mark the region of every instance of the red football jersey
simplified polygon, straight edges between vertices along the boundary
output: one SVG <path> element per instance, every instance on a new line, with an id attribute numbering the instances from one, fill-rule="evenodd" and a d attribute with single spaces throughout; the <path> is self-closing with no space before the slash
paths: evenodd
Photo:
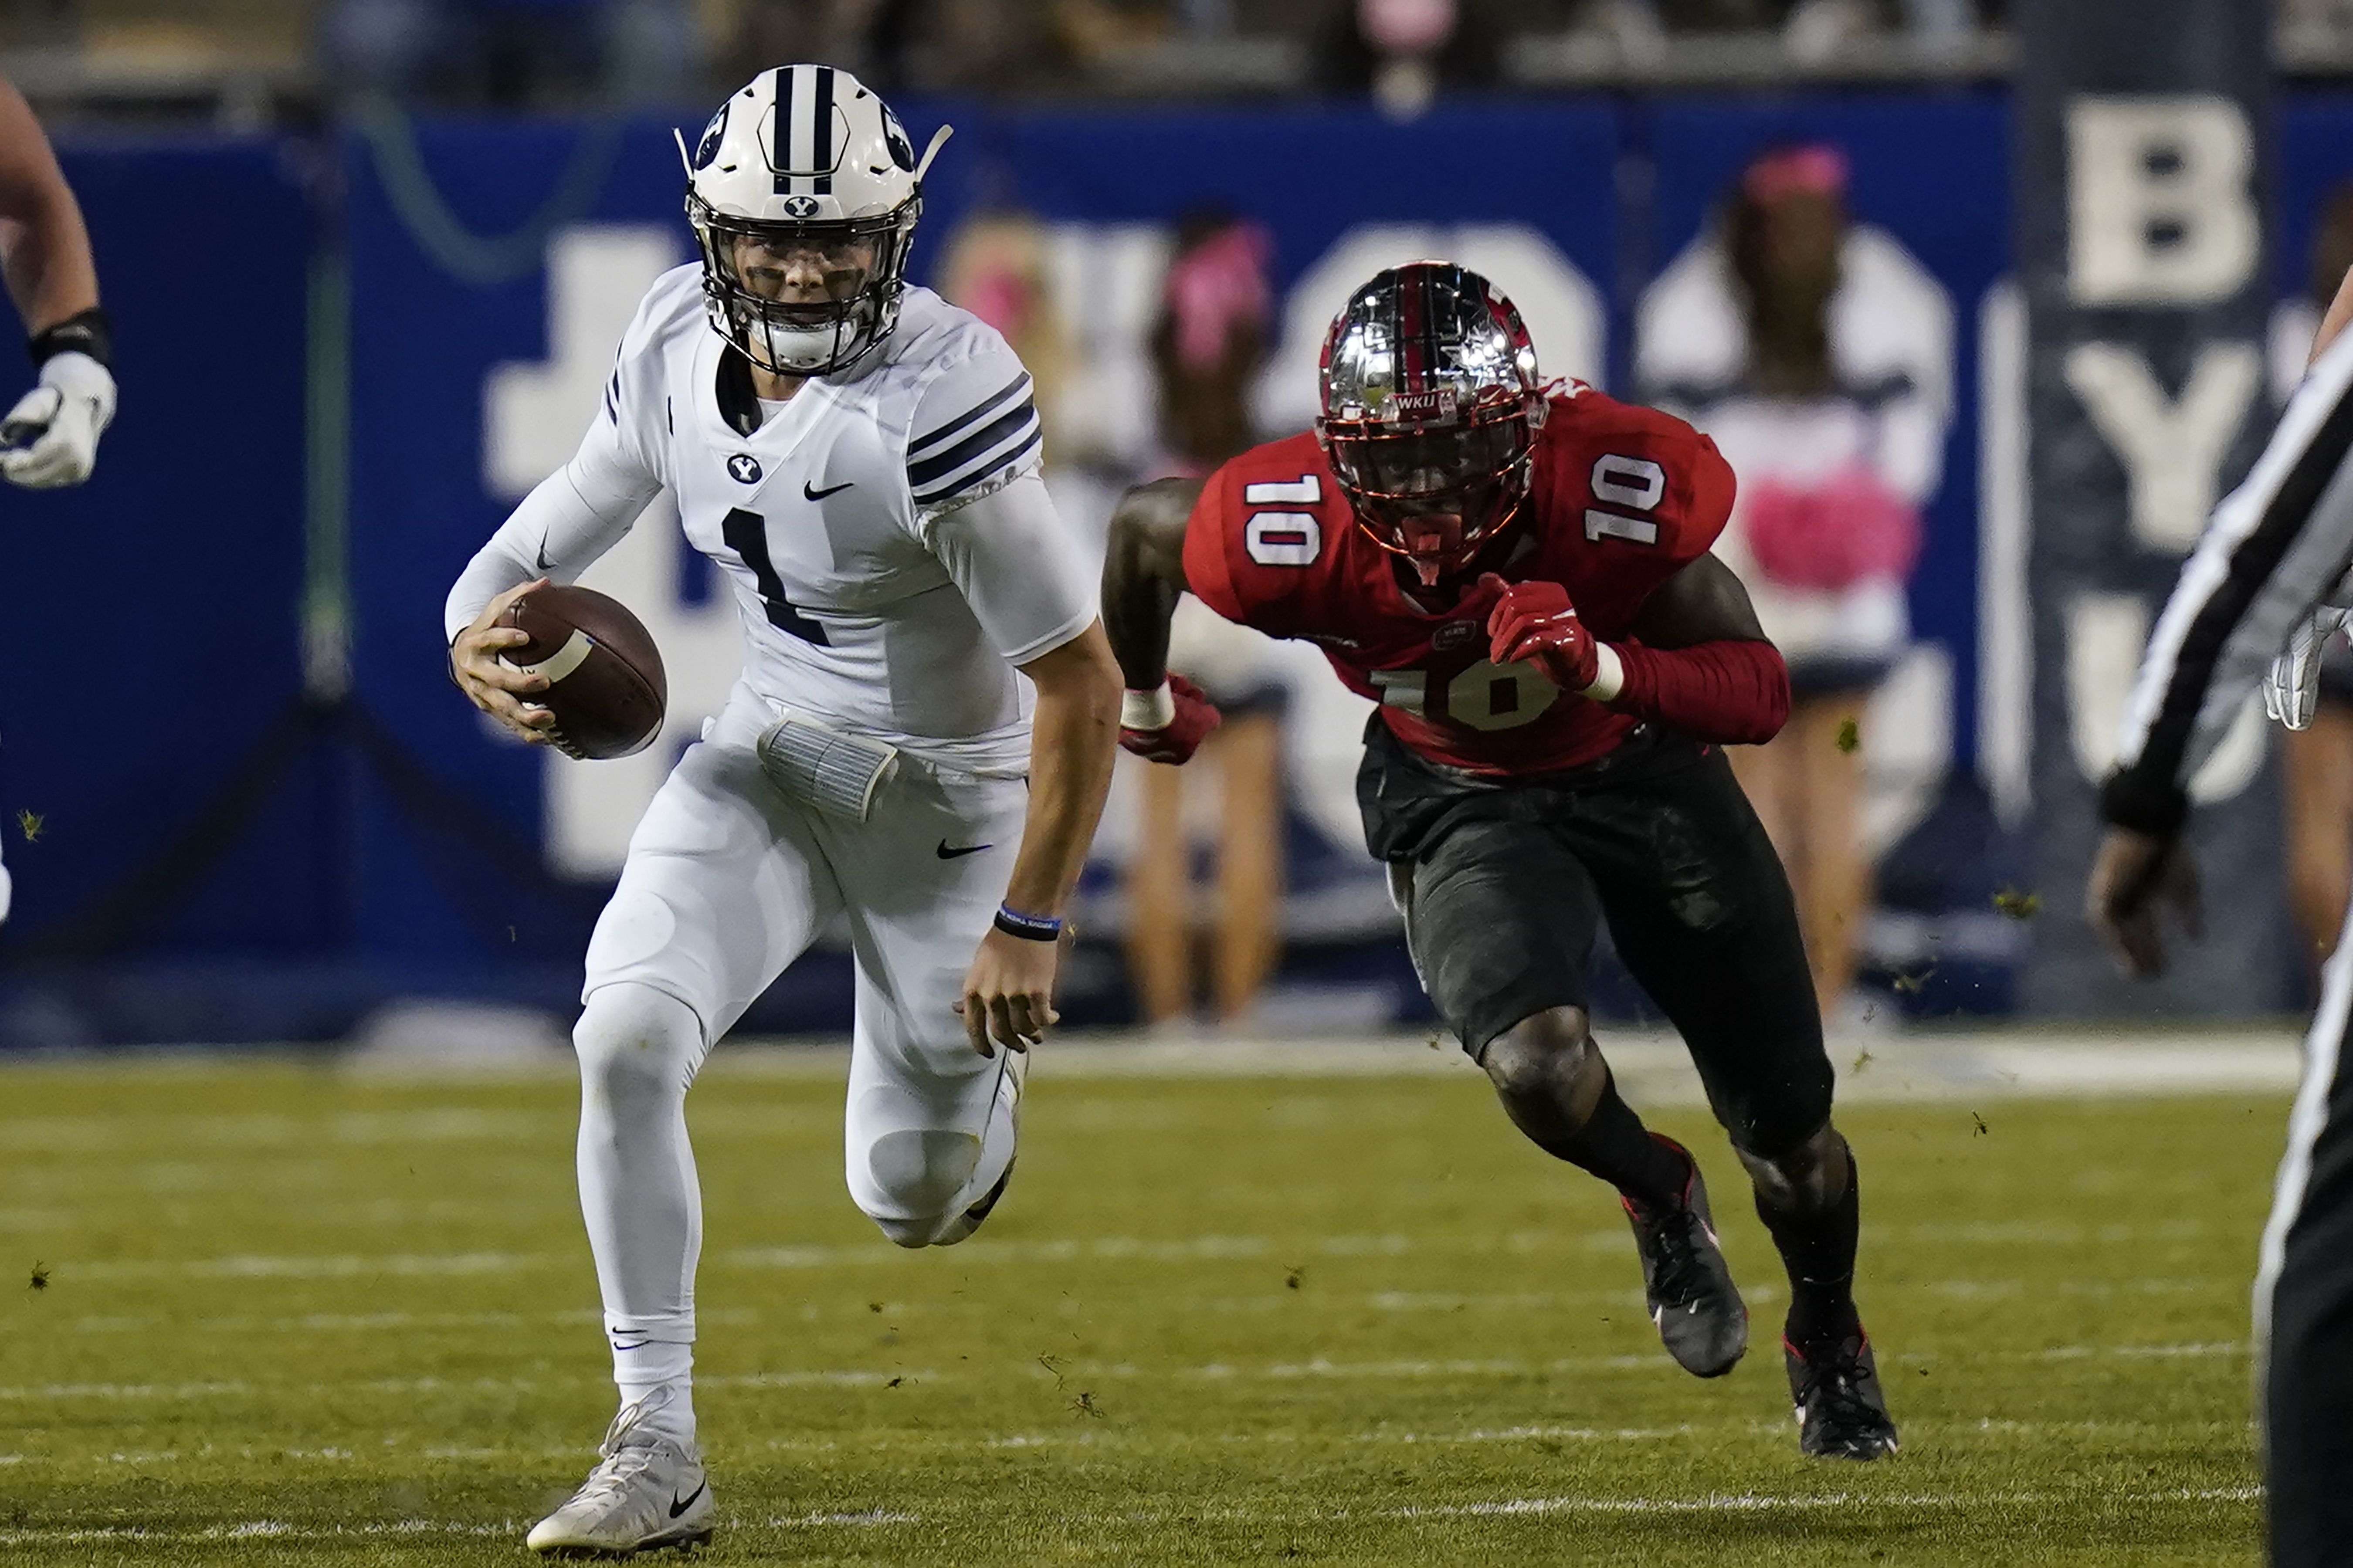
<path id="1" fill-rule="evenodd" d="M 1492 774 L 1544 772 L 1587 763 L 1614 749 L 1637 719 L 1554 686 L 1529 662 L 1492 663 L 1486 623 L 1496 598 L 1471 575 L 1451 608 L 1426 611 L 1404 592 L 1394 556 L 1363 533 L 1313 434 L 1264 444 L 1222 466 L 1208 481 L 1188 521 L 1184 556 L 1189 589 L 1224 617 L 1276 637 L 1316 641 L 1348 688 L 1380 702 L 1383 720 L 1415 752 L 1443 763 Z M 1658 584 L 1708 550 L 1729 518 L 1735 476 L 1710 439 L 1674 416 L 1578 386 L 1554 400 L 1535 449 L 1530 495 L 1505 542 L 1491 547 L 1495 571 L 1508 580 L 1560 583 L 1595 637 L 1623 643 L 1637 612 Z"/>

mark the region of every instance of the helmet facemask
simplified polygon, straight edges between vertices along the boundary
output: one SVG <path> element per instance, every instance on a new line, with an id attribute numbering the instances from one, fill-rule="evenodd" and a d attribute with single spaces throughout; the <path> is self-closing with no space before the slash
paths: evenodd
<path id="1" fill-rule="evenodd" d="M 1320 363 L 1322 409 L 1315 428 L 1339 485 L 1352 503 L 1359 527 L 1379 547 L 1409 559 L 1425 587 L 1465 566 L 1517 516 L 1528 494 L 1537 433 L 1546 415 L 1550 390 L 1538 375 L 1534 346 L 1515 309 L 1482 277 L 1449 262 L 1424 260 L 1385 270 L 1355 290 L 1326 334 Z"/>
<path id="2" fill-rule="evenodd" d="M 706 303 L 715 328 L 758 368 L 784 376 L 810 378 L 847 370 L 893 330 L 904 289 L 904 274 L 922 201 L 913 196 L 890 213 L 828 224 L 758 220 L 720 214 L 691 191 L 686 207 L 702 253 Z"/>
<path id="3" fill-rule="evenodd" d="M 1534 447 L 1544 407 L 1541 398 L 1514 398 L 1447 419 L 1402 423 L 1325 418 L 1318 434 L 1361 529 L 1380 547 L 1410 561 L 1425 587 L 1465 565 L 1516 516 L 1526 497 Z"/>

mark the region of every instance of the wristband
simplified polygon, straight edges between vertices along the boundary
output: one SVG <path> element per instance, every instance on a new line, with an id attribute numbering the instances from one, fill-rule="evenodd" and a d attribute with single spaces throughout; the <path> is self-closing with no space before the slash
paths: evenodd
<path id="1" fill-rule="evenodd" d="M 54 356 L 68 353 L 80 353 L 111 371 L 111 322 L 103 309 L 94 306 L 52 325 L 28 339 L 28 352 L 36 367 L 43 366 Z"/>
<path id="2" fill-rule="evenodd" d="M 1623 692 L 1625 682 L 1624 664 L 1614 647 L 1605 643 L 1596 643 L 1598 674 L 1594 681 L 1584 689 L 1581 695 L 1597 701 L 1606 702 L 1614 700 Z"/>
<path id="3" fill-rule="evenodd" d="M 1166 680 L 1151 690 L 1128 689 L 1124 692 L 1120 719 L 1121 728 L 1143 731 L 1164 729 L 1173 721 L 1176 710 L 1171 689 Z"/>
<path id="4" fill-rule="evenodd" d="M 1025 940 L 1051 942 L 1059 940 L 1065 923 L 1060 918 L 1023 913 L 1002 904 L 993 921 L 995 929 L 1010 936 Z"/>

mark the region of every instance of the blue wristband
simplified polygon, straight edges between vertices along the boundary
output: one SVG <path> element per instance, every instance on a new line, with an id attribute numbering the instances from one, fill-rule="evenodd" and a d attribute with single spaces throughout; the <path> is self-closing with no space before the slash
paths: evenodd
<path id="1" fill-rule="evenodd" d="M 1001 905 L 994 919 L 995 929 L 1011 936 L 1026 940 L 1051 942 L 1058 940 L 1065 924 L 1060 918 L 1029 914 L 1018 911 L 1006 905 Z"/>

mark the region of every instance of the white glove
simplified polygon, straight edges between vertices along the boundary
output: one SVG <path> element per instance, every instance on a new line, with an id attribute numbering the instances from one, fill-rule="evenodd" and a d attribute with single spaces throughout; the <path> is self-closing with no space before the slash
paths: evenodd
<path id="1" fill-rule="evenodd" d="M 2286 651 L 2271 662 L 2261 686 L 2266 715 L 2294 731 L 2309 728 L 2317 706 L 2322 659 L 2329 640 L 2353 624 L 2353 611 L 2324 605 L 2295 630 Z"/>
<path id="2" fill-rule="evenodd" d="M 99 437 L 115 415 L 117 386 L 107 368 L 85 353 L 67 352 L 52 355 L 41 367 L 38 385 L 20 400 L 0 424 L 0 477 L 26 489 L 48 489 L 82 483 L 93 470 Z"/>

